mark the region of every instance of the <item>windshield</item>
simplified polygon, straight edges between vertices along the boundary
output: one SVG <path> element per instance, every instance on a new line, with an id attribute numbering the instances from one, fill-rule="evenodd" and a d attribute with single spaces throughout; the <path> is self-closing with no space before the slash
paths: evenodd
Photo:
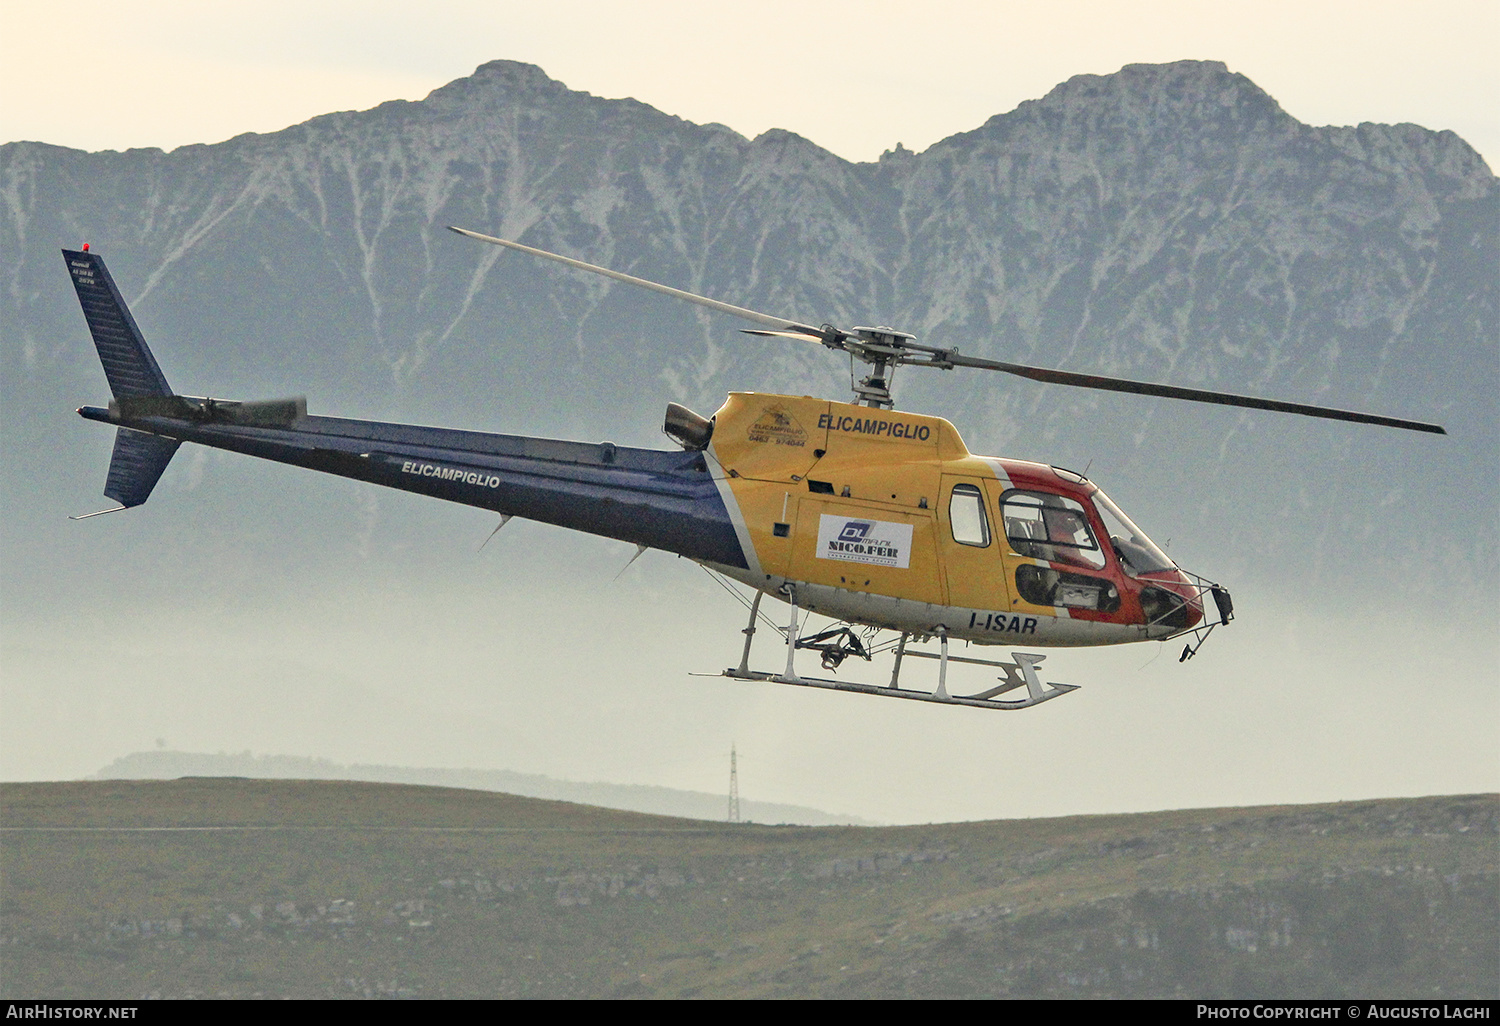
<path id="1" fill-rule="evenodd" d="M 1096 491 L 1092 497 L 1110 536 L 1110 541 L 1126 572 L 1135 576 L 1173 569 L 1176 564 L 1159 548 L 1101 491 Z"/>

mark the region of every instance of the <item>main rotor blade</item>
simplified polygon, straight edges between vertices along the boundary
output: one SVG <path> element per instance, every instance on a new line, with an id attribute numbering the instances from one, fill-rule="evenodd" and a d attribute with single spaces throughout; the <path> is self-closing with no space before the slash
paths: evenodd
<path id="1" fill-rule="evenodd" d="M 553 261 L 629 284 L 638 286 L 696 304 L 712 310 L 752 321 L 773 329 L 793 331 L 800 335 L 809 335 L 820 342 L 824 334 L 819 328 L 796 320 L 774 316 L 712 299 L 610 269 L 514 242 L 449 225 L 449 230 L 465 236 Z"/>
<path id="2" fill-rule="evenodd" d="M 999 371 L 1043 382 L 1263 410 L 1440 434 L 1446 434 L 1446 430 L 1438 425 L 1339 409 L 1195 389 L 1005 363 L 964 356 L 954 353 L 941 358 L 947 364 Z"/>
<path id="3" fill-rule="evenodd" d="M 1043 382 L 1285 413 L 1432 433 L 1447 434 L 1442 426 L 1366 413 L 1217 392 L 1020 365 L 963 356 L 952 350 L 942 350 L 913 343 L 907 338 L 892 355 L 891 363 L 935 367 L 968 367 L 998 371 Z M 846 333 L 729 304 L 593 264 L 455 226 L 448 226 L 451 231 L 477 240 L 512 249 L 700 305 L 706 308 L 754 322 L 772 330 L 747 330 L 749 334 L 816 341 L 835 349 L 845 349 L 850 336 Z M 925 354 L 927 359 L 912 359 L 908 352 Z M 868 362 L 875 362 L 867 355 L 862 356 Z"/>

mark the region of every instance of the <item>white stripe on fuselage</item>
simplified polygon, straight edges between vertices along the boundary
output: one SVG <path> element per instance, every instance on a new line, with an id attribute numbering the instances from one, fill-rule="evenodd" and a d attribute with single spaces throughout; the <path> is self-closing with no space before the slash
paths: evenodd
<path id="1" fill-rule="evenodd" d="M 729 517 L 748 567 L 748 572 L 758 581 L 764 582 L 764 575 L 743 515 L 733 491 L 731 481 L 711 445 L 704 451 L 705 461 Z M 753 588 L 761 585 L 747 581 Z"/>
<path id="2" fill-rule="evenodd" d="M 982 462 L 991 469 L 999 481 L 1002 491 L 1008 490 L 1014 486 L 1001 462 L 997 459 L 991 457 L 977 456 L 973 458 Z"/>

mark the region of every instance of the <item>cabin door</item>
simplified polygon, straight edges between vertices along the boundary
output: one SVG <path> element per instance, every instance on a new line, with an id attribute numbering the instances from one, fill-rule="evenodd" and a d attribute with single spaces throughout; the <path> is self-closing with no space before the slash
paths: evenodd
<path id="1" fill-rule="evenodd" d="M 1003 530 L 998 524 L 981 479 L 944 475 L 937 505 L 939 550 L 948 605 L 984 612 L 1011 610 L 1011 597 L 1001 553 L 1004 547 Z"/>

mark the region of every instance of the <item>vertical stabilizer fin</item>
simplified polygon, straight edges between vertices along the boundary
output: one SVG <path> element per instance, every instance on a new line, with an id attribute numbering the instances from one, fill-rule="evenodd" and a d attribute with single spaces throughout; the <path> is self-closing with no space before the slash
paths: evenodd
<path id="1" fill-rule="evenodd" d="M 169 396 L 173 393 L 101 257 L 85 249 L 80 251 L 63 250 L 63 255 L 112 393 L 116 399 Z M 145 503 L 179 446 L 180 441 L 122 427 L 118 429 L 104 493 L 127 509 Z"/>
<path id="2" fill-rule="evenodd" d="M 181 443 L 177 440 L 136 431 L 124 427 L 118 429 L 104 493 L 127 509 L 145 503 Z"/>
<path id="3" fill-rule="evenodd" d="M 140 396 L 163 396 L 173 394 L 101 257 L 91 252 L 62 250 L 63 254 L 113 395 L 117 398 Z M 122 451 L 117 441 L 116 456 Z"/>

